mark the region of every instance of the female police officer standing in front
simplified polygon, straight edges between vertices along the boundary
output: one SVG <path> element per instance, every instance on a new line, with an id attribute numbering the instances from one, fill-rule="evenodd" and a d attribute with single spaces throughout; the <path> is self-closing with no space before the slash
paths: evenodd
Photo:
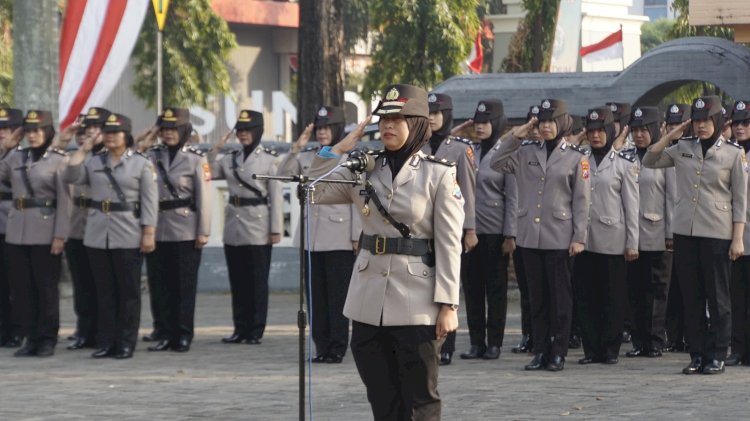
<path id="1" fill-rule="evenodd" d="M 666 148 L 680 134 L 690 121 L 684 123 L 664 136 L 649 148 L 643 159 L 643 165 L 650 168 L 675 167 L 677 184 L 677 200 L 673 213 L 673 228 L 676 266 L 683 299 L 687 340 L 691 357 L 691 363 L 682 370 L 686 374 L 722 374 L 731 334 L 731 308 L 729 290 L 731 261 L 743 255 L 743 232 L 746 219 L 747 176 L 745 171 L 747 164 L 742 147 L 727 141 L 720 135 L 724 124 L 720 97 L 708 96 L 695 99 L 692 105 L 692 125 L 696 138 L 682 138 L 675 146 Z M 711 320 L 708 324 L 706 309 Z"/>
<path id="2" fill-rule="evenodd" d="M 366 187 L 337 184 L 317 184 L 313 197 L 314 203 L 353 203 L 362 210 L 363 233 L 360 253 L 356 261 L 343 313 L 353 321 L 351 348 L 359 373 L 365 385 L 375 419 L 404 419 L 435 420 L 440 418 L 441 406 L 437 391 L 438 355 L 442 341 L 457 325 L 462 228 L 464 216 L 462 195 L 456 181 L 456 170 L 450 162 L 430 158 L 419 150 L 430 138 L 427 92 L 411 85 L 393 85 L 384 89 L 385 97 L 373 113 L 381 116 L 379 127 L 385 151 L 377 156 L 373 171 L 366 173 Z M 315 178 L 335 169 L 340 156 L 354 148 L 368 121 L 367 120 L 337 145 L 322 150 L 313 162 L 310 175 Z M 339 168 L 329 177 L 352 180 L 355 176 L 348 170 Z"/>
<path id="3" fill-rule="evenodd" d="M 158 200 L 155 171 L 148 158 L 132 150 L 133 143 L 130 118 L 119 114 L 110 114 L 102 129 L 104 149 L 88 158 L 87 153 L 94 147 L 94 137 L 89 137 L 73 155 L 64 174 L 66 182 L 89 187 L 89 209 L 84 235 L 84 244 L 88 249 L 91 270 L 95 274 L 98 309 L 98 350 L 91 355 L 95 358 L 113 357 L 118 359 L 131 358 L 135 348 L 140 319 L 141 304 L 140 281 L 143 253 L 151 253 L 155 247 L 155 227 L 157 222 Z"/>

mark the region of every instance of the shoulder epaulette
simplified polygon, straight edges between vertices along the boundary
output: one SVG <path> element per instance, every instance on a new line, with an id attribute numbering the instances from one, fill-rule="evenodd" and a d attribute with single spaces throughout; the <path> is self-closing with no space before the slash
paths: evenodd
<path id="1" fill-rule="evenodd" d="M 522 140 L 521 146 L 525 146 L 532 145 L 538 146 L 540 144 L 539 141 L 529 140 L 524 140 L 523 142 Z"/>
<path id="2" fill-rule="evenodd" d="M 378 156 L 384 153 L 384 149 L 378 150 L 377 150 L 370 149 L 365 152 L 369 155 L 376 156 Z"/>
<path id="3" fill-rule="evenodd" d="M 157 144 L 152 146 L 147 150 L 162 150 L 166 148 L 166 145 L 162 144 Z"/>
<path id="4" fill-rule="evenodd" d="M 433 155 L 427 155 L 423 158 L 427 161 L 438 163 L 447 166 L 455 166 L 456 164 L 455 162 L 442 158 L 437 158 Z"/>
<path id="5" fill-rule="evenodd" d="M 67 154 L 64 150 L 57 148 L 51 148 L 48 150 L 59 155 L 66 156 L 67 156 Z"/>
<path id="6" fill-rule="evenodd" d="M 19 146 L 16 147 L 16 150 L 19 151 L 23 151 L 27 149 L 28 148 L 19 145 Z"/>
<path id="7" fill-rule="evenodd" d="M 313 151 L 316 152 L 321 149 L 320 148 L 319 146 L 309 146 L 299 151 L 302 152 L 309 152 Z"/>
<path id="8" fill-rule="evenodd" d="M 94 154 L 94 155 L 98 155 L 105 154 L 109 151 L 108 150 L 104 148 L 101 149 L 95 153 Z"/>
<path id="9" fill-rule="evenodd" d="M 617 155 L 621 158 L 622 158 L 631 162 L 635 162 L 636 158 L 635 156 L 624 151 L 620 151 Z"/>
<path id="10" fill-rule="evenodd" d="M 277 151 L 268 147 L 262 146 L 261 147 L 264 152 L 276 157 L 280 156 L 279 155 Z"/>
<path id="11" fill-rule="evenodd" d="M 736 147 L 740 149 L 743 149 L 742 145 L 739 144 L 736 140 L 730 139 L 731 140 L 727 140 L 726 143 Z"/>
<path id="12" fill-rule="evenodd" d="M 472 146 L 472 144 L 471 140 L 465 138 L 454 136 L 449 136 L 450 141 L 451 140 L 460 142 L 465 144 L 469 146 Z"/>
<path id="13" fill-rule="evenodd" d="M 697 140 L 698 138 L 695 136 L 686 136 L 679 138 L 678 141 L 691 141 L 693 142 Z"/>
<path id="14" fill-rule="evenodd" d="M 580 153 L 584 155 L 588 155 L 589 153 L 589 151 L 580 147 L 579 145 L 570 145 L 570 149 Z"/>
<path id="15" fill-rule="evenodd" d="M 204 151 L 197 149 L 193 147 L 188 147 L 187 150 L 188 152 L 192 153 L 201 157 L 203 157 L 207 154 Z"/>

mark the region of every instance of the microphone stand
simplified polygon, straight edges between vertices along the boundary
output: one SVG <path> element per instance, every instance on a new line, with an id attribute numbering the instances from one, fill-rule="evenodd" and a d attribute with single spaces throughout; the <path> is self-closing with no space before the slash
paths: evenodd
<path id="1" fill-rule="evenodd" d="M 307 324 L 307 316 L 304 307 L 304 292 L 306 288 L 307 271 L 305 261 L 306 227 L 306 205 L 315 187 L 310 184 L 315 183 L 362 185 L 361 173 L 355 172 L 355 180 L 327 179 L 312 179 L 305 175 L 281 176 L 272 176 L 253 174 L 253 179 L 262 180 L 272 180 L 297 183 L 297 194 L 300 206 L 300 219 L 299 226 L 300 230 L 299 259 L 300 270 L 299 285 L 299 307 L 297 321 L 299 333 L 299 353 L 298 357 L 299 369 L 299 421 L 305 421 L 305 332 Z"/>

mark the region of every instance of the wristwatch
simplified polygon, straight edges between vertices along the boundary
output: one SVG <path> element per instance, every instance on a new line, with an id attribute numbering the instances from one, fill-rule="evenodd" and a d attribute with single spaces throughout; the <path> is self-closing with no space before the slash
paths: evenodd
<path id="1" fill-rule="evenodd" d="M 457 311 L 459 306 L 458 305 L 452 304 L 442 303 L 442 305 L 450 308 L 451 310 L 456 311 Z"/>

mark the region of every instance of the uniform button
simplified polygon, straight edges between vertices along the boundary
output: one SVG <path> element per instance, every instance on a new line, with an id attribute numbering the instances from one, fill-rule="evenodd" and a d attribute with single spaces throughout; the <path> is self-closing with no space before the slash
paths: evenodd
<path id="1" fill-rule="evenodd" d="M 541 204 L 537 204 L 536 206 L 537 208 L 541 208 L 543 206 Z"/>
<path id="2" fill-rule="evenodd" d="M 387 271 L 383 271 L 382 273 L 381 271 L 381 275 L 384 277 L 385 277 L 389 274 L 388 273 Z"/>
<path id="3" fill-rule="evenodd" d="M 727 207 L 726 205 L 725 205 L 723 205 L 723 209 L 725 209 L 726 211 Z"/>
<path id="4" fill-rule="evenodd" d="M 540 179 L 541 181 L 545 181 L 545 177 L 541 177 Z"/>
<path id="5" fill-rule="evenodd" d="M 563 211 L 562 216 L 566 216 L 566 213 L 564 212 Z"/>
<path id="6" fill-rule="evenodd" d="M 428 272 L 427 271 L 423 271 L 423 276 L 427 276 Z"/>
<path id="7" fill-rule="evenodd" d="M 699 186 L 698 184 L 694 184 L 694 186 L 693 187 L 697 189 Z"/>
<path id="8" fill-rule="evenodd" d="M 239 214 L 234 215 L 237 217 L 235 218 L 239 218 L 240 217 Z"/>
<path id="9" fill-rule="evenodd" d="M 538 191 L 538 195 L 542 195 L 544 193 L 542 191 Z"/>
<path id="10" fill-rule="evenodd" d="M 534 222 L 537 223 L 541 222 L 540 221 L 540 219 L 541 218 L 538 217 L 534 218 Z"/>
<path id="11" fill-rule="evenodd" d="M 692 198 L 693 203 L 694 202 L 697 202 L 697 198 Z"/>
<path id="12" fill-rule="evenodd" d="M 702 173 L 700 171 L 696 171 L 696 174 L 699 175 Z"/>
<path id="13" fill-rule="evenodd" d="M 587 220 L 589 221 L 592 219 L 589 217 L 587 217 Z"/>
<path id="14" fill-rule="evenodd" d="M 394 196 L 390 193 L 388 195 L 387 193 L 387 198 L 390 199 Z"/>
<path id="15" fill-rule="evenodd" d="M 384 218 L 383 221 L 386 225 L 389 225 L 390 224 L 388 220 Z"/>
<path id="16" fill-rule="evenodd" d="M 186 210 L 184 210 L 184 214 L 187 215 L 189 214 L 189 212 L 186 208 Z"/>
<path id="17" fill-rule="evenodd" d="M 339 218 L 338 221 L 341 222 L 343 221 L 343 218 Z"/>

